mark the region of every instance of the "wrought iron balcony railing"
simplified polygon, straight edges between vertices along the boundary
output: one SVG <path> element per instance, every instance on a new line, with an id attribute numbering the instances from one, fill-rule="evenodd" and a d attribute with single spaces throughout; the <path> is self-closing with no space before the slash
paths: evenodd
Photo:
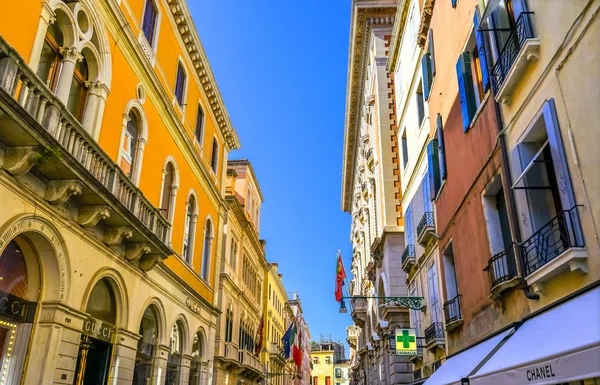
<path id="1" fill-rule="evenodd" d="M 413 379 L 414 381 L 418 381 L 418 380 L 422 379 L 422 367 L 420 367 L 418 368 L 413 370 Z"/>
<path id="2" fill-rule="evenodd" d="M 413 245 L 407 245 L 403 252 L 401 259 L 402 263 L 402 267 L 404 271 L 408 273 L 409 271 L 411 266 L 414 265 L 416 259 L 415 246 Z"/>
<path id="3" fill-rule="evenodd" d="M 441 322 L 434 322 L 425 329 L 425 342 L 427 346 L 436 340 L 443 340 L 444 338 L 444 331 L 443 326 Z"/>
<path id="4" fill-rule="evenodd" d="M 444 303 L 443 308 L 444 310 L 446 326 L 447 330 L 451 330 L 454 328 L 451 326 L 458 326 L 457 323 L 462 321 L 462 315 L 460 303 L 460 299 L 461 295 L 459 293 L 456 297 Z"/>
<path id="5" fill-rule="evenodd" d="M 576 247 L 584 247 L 584 242 L 580 230 L 580 224 L 579 215 L 577 210 L 579 206 L 574 206 L 573 208 L 559 212 L 558 214 L 521 244 L 521 255 L 523 262 L 524 275 L 528 276 L 569 249 Z"/>
<path id="6" fill-rule="evenodd" d="M 484 270 L 488 272 L 491 288 L 493 288 L 518 276 L 518 272 L 514 250 L 515 243 L 511 243 L 505 250 L 495 255 L 489 260 L 488 265 Z"/>
<path id="7" fill-rule="evenodd" d="M 504 82 L 524 43 L 528 39 L 533 38 L 533 35 L 530 22 L 530 16 L 534 12 L 521 12 L 521 13 L 517 20 L 515 26 L 510 33 L 506 42 L 500 53 L 498 58 L 492 69 L 490 77 L 494 88 L 494 92 L 498 92 Z"/>
<path id="8" fill-rule="evenodd" d="M 425 212 L 418 224 L 416 229 L 417 231 L 417 238 L 419 243 L 424 245 L 427 241 L 433 234 L 435 230 L 435 225 L 434 216 L 433 212 Z"/>

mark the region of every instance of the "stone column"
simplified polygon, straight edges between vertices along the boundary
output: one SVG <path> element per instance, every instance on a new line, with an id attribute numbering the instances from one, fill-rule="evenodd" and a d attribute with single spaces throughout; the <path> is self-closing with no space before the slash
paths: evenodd
<path id="1" fill-rule="evenodd" d="M 77 51 L 76 47 L 63 47 L 60 51 L 63 57 L 62 65 L 56 90 L 55 95 L 66 105 L 68 101 L 70 89 L 73 78 L 74 70 L 77 62 L 82 60 L 83 56 Z"/>
<path id="2" fill-rule="evenodd" d="M 165 383 L 166 376 L 166 372 L 168 357 L 170 351 L 170 347 L 165 345 L 159 345 L 155 361 L 154 376 L 154 380 L 153 384 L 160 385 Z"/>
<path id="3" fill-rule="evenodd" d="M 137 351 L 137 346 L 138 340 L 142 337 L 138 334 L 126 330 L 120 329 L 116 331 L 115 339 L 115 343 L 113 347 L 113 357 L 111 363 L 111 365 L 108 384 L 132 384 L 133 376 Z"/>
<path id="4" fill-rule="evenodd" d="M 38 67 L 42 49 L 45 41 L 45 36 L 47 32 L 48 26 L 54 23 L 56 19 L 56 14 L 50 7 L 49 3 L 45 2 L 42 2 L 42 13 L 41 13 L 37 31 L 36 34 L 29 61 L 29 65 L 32 70 L 36 73 Z"/>
<path id="5" fill-rule="evenodd" d="M 87 98 L 84 114 L 81 122 L 83 126 L 93 137 L 98 142 L 103 115 L 107 96 L 109 92 L 107 87 L 99 81 L 87 81 L 85 84 L 88 89 Z"/>
<path id="6" fill-rule="evenodd" d="M 24 385 L 73 384 L 81 337 L 81 331 L 87 314 L 71 308 L 60 303 L 53 302 L 40 304 L 38 324 L 34 326 L 33 337 L 28 359 L 28 364 L 25 370 Z"/>
<path id="7" fill-rule="evenodd" d="M 190 365 L 191 367 L 192 356 L 187 354 L 183 354 L 181 359 L 181 363 L 179 375 L 179 382 L 178 380 L 179 385 L 188 385 L 189 383 Z"/>

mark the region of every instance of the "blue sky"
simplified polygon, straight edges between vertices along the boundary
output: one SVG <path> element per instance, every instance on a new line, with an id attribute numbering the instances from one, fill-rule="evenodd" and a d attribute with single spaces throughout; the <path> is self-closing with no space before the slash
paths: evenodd
<path id="1" fill-rule="evenodd" d="M 347 274 L 350 269 L 351 246 L 349 241 L 350 215 L 340 210 L 341 173 L 350 16 L 350 2 L 337 0 L 278 1 L 271 0 L 188 0 L 194 20 L 233 124 L 241 140 L 242 148 L 231 153 L 230 159 L 248 158 L 252 162 L 265 199 L 261 214 L 261 238 L 267 239 L 267 260 L 278 263 L 287 291 L 298 291 L 313 340 L 330 333 L 334 340 L 345 341 L 345 328 L 351 324 L 351 317 L 337 313 L 339 308 L 334 296 L 336 249 L 341 248 Z"/>

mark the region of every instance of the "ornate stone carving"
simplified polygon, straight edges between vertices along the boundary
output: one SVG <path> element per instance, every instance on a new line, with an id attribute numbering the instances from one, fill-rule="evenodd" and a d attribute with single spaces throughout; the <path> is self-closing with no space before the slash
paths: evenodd
<path id="1" fill-rule="evenodd" d="M 65 61 L 69 61 L 75 63 L 76 63 L 82 60 L 83 58 L 82 54 L 78 51 L 76 47 L 64 47 L 60 49 L 60 53 Z"/>
<path id="2" fill-rule="evenodd" d="M 121 226 L 117 227 L 112 227 L 104 231 L 104 242 L 109 246 L 114 246 L 120 244 L 124 239 L 128 239 L 132 237 L 133 233 L 132 229 L 127 226 Z"/>
<path id="3" fill-rule="evenodd" d="M 72 179 L 68 180 L 54 180 L 49 182 L 47 186 L 44 198 L 52 204 L 56 205 L 65 203 L 71 196 L 76 196 L 81 194 L 83 188 L 82 184 L 77 180 Z"/>
<path id="4" fill-rule="evenodd" d="M 8 147 L 5 152 L 4 159 L 2 167 L 11 174 L 15 176 L 18 176 L 28 172 L 42 156 L 39 146 L 19 146 L 17 147 Z"/>
<path id="5" fill-rule="evenodd" d="M 99 221 L 105 219 L 109 218 L 111 213 L 107 206 L 85 206 L 80 208 L 80 209 L 77 221 L 82 227 L 89 228 L 96 226 Z"/>
<path id="6" fill-rule="evenodd" d="M 151 252 L 151 248 L 148 243 L 133 243 L 127 245 L 125 251 L 124 255 L 127 260 L 131 262 L 137 261 L 143 256 Z"/>
<path id="7" fill-rule="evenodd" d="M 165 258 L 161 255 L 154 254 L 150 255 L 146 255 L 142 257 L 139 263 L 139 266 L 141 270 L 145 271 L 149 271 L 153 269 L 156 265 L 156 264 L 161 263 Z"/>

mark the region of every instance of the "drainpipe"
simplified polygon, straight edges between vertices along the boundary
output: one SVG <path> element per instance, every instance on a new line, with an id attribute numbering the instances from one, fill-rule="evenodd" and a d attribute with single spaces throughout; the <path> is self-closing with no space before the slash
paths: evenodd
<path id="1" fill-rule="evenodd" d="M 511 186 L 512 186 L 512 177 L 510 169 L 506 139 L 503 129 L 504 129 L 499 103 L 495 100 L 493 90 L 492 91 L 492 96 L 494 104 L 496 121 L 499 132 L 499 136 L 502 158 L 502 166 L 505 174 L 505 178 L 509 191 L 505 194 L 508 198 L 508 203 L 510 214 L 509 219 L 512 223 L 514 231 L 514 236 L 516 244 L 515 256 L 516 262 L 521 273 L 520 276 L 521 286 L 526 297 L 530 300 L 539 300 L 539 295 L 532 292 L 523 275 L 524 270 L 522 262 L 520 245 L 522 241 L 519 223 L 518 220 L 518 213 L 514 196 Z"/>

